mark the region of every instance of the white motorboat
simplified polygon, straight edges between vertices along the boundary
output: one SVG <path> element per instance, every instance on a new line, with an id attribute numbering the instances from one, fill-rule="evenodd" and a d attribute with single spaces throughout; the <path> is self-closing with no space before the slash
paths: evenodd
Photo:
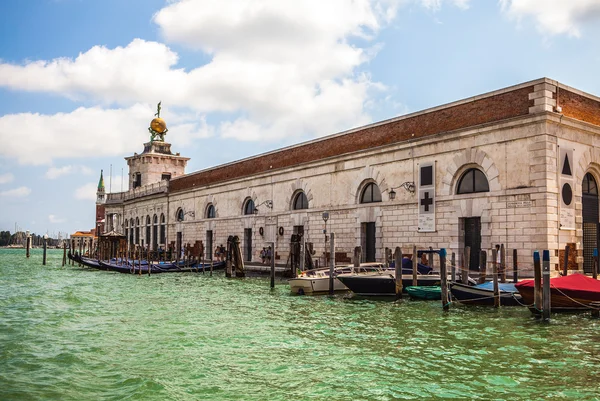
<path id="1" fill-rule="evenodd" d="M 290 289 L 292 293 L 301 295 L 304 294 L 321 294 L 329 292 L 329 283 L 330 267 L 322 268 L 303 271 L 300 275 L 295 278 L 289 279 Z M 350 290 L 336 277 L 346 274 L 364 274 L 385 269 L 383 263 L 363 263 L 356 267 L 352 265 L 337 266 L 334 270 L 335 279 L 334 280 L 334 291 L 346 291 Z"/>

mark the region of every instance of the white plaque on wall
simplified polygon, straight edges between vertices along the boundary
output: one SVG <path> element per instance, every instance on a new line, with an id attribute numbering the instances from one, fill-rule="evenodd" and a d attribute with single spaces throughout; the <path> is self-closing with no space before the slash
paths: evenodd
<path id="1" fill-rule="evenodd" d="M 559 196 L 560 200 L 559 205 L 559 211 L 560 229 L 565 230 L 575 230 L 575 210 L 574 187 L 574 181 L 573 170 L 574 166 L 573 161 L 573 150 L 565 147 L 559 147 L 559 169 L 558 173 L 559 177 Z"/>

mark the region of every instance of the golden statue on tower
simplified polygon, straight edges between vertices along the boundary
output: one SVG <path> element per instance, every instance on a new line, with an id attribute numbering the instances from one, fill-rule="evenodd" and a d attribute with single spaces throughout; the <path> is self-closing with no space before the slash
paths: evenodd
<path id="1" fill-rule="evenodd" d="M 157 109 L 157 113 L 154 115 L 157 117 L 152 120 L 148 129 L 151 135 L 150 142 L 158 141 L 164 142 L 164 137 L 168 130 L 165 121 L 160 117 L 161 105 L 161 101 L 158 102 Z"/>

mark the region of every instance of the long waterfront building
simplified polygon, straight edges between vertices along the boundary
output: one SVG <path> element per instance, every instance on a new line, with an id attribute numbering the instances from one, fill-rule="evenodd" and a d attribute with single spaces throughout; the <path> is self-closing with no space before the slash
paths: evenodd
<path id="1" fill-rule="evenodd" d="M 332 135 L 208 169 L 185 174 L 188 158 L 173 153 L 164 138 L 166 123 L 159 117 L 151 121 L 151 138 L 142 152 L 126 158 L 129 166 L 129 191 L 105 195 L 99 189 L 98 208 L 104 212 L 105 230 L 124 234 L 130 246 L 179 249 L 183 244 L 198 245 L 202 240 L 207 258 L 211 258 L 215 246 L 225 243 L 229 235 L 239 235 L 245 260 L 259 260 L 259 251 L 271 241 L 276 242 L 276 261 L 283 264 L 288 258 L 291 234 L 300 234 L 315 247 L 314 259 L 323 259 L 329 233 L 335 232 L 335 251 L 337 260 L 349 260 L 354 246 L 362 246 L 364 261 L 383 260 L 385 247 L 403 246 L 406 254 L 414 244 L 421 248 L 444 248 L 461 256 L 465 246 L 472 247 L 470 268 L 478 267 L 478 250 L 488 250 L 503 243 L 511 260 L 513 248 L 518 250 L 519 265 L 526 269 L 532 265 L 532 251 L 550 249 L 552 268 L 561 269 L 565 246 L 570 247 L 569 269 L 591 272 L 593 249 L 597 247 L 599 214 L 598 183 L 600 179 L 600 98 L 549 79 L 544 78 Z"/>

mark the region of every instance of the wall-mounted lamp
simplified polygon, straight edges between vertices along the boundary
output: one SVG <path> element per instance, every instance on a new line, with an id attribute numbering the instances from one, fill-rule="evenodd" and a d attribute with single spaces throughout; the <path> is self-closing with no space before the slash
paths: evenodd
<path id="1" fill-rule="evenodd" d="M 255 206 L 254 211 L 253 209 L 254 214 L 258 214 L 258 207 L 264 205 L 271 209 L 273 208 L 273 201 L 271 200 L 265 200 L 265 201 Z"/>
<path id="2" fill-rule="evenodd" d="M 389 199 L 394 200 L 396 196 L 396 192 L 393 190 L 399 188 L 403 188 L 412 194 L 414 194 L 416 189 L 415 184 L 414 182 L 405 182 L 398 186 L 399 187 L 394 187 L 390 189 L 389 194 Z"/>

